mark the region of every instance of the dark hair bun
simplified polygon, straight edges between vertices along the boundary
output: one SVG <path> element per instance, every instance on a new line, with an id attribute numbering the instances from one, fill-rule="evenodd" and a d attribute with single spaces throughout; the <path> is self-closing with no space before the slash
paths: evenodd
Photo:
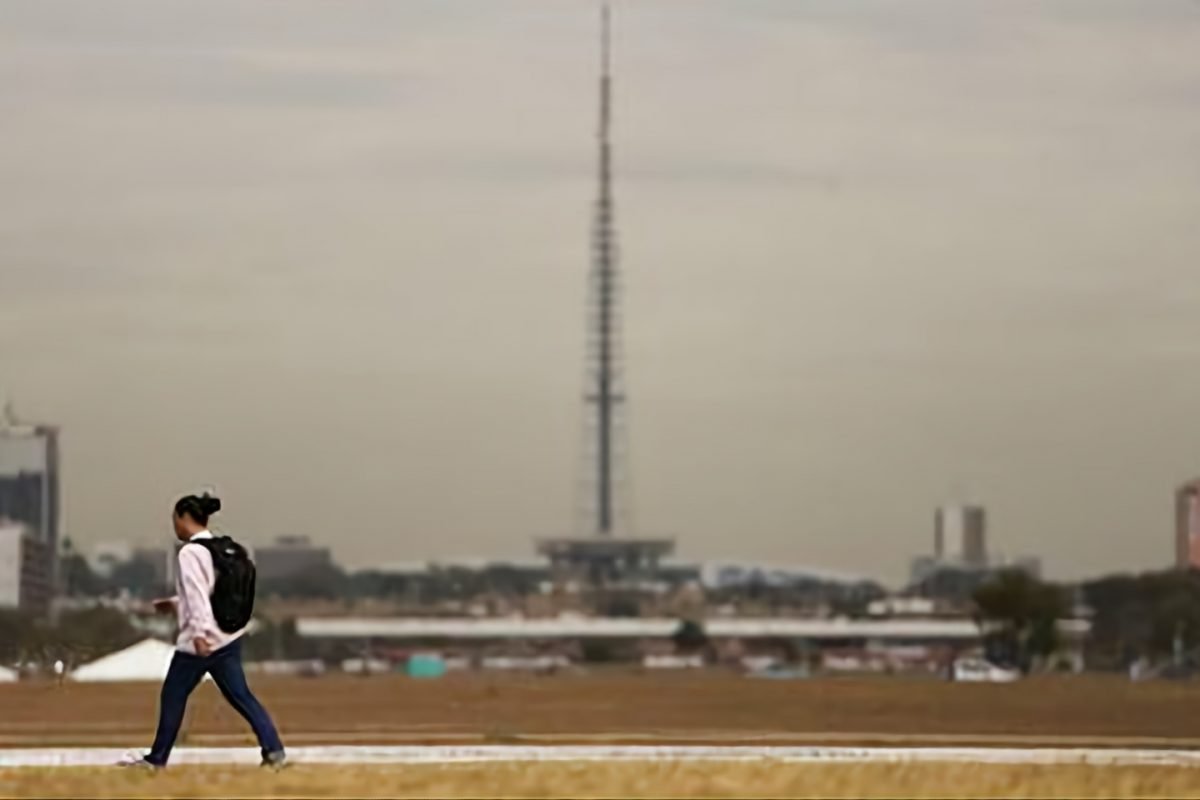
<path id="1" fill-rule="evenodd" d="M 210 515 L 220 510 L 222 505 L 220 499 L 206 493 L 202 496 L 190 495 L 181 498 L 175 505 L 175 516 L 180 517 L 188 516 L 200 525 L 206 525 Z"/>

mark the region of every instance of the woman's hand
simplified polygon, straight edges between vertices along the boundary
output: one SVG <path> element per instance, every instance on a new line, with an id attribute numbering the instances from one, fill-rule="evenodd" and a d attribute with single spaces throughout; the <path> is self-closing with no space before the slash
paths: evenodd
<path id="1" fill-rule="evenodd" d="M 173 597 L 159 598 L 152 601 L 153 606 L 156 612 L 160 614 L 165 614 L 174 613 L 177 605 L 177 598 Z"/>
<path id="2" fill-rule="evenodd" d="M 198 636 L 193 639 L 194 648 L 197 655 L 202 657 L 206 657 L 211 654 L 212 649 L 207 640 L 202 636 Z"/>

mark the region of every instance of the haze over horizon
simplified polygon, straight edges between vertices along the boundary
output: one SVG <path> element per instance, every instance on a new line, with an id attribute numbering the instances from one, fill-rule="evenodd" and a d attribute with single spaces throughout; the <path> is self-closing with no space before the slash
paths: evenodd
<path id="1" fill-rule="evenodd" d="M 999 4 L 957 0 L 652 0 L 615 3 L 615 181 L 636 532 L 678 536 L 680 558 L 730 557 L 832 568 L 900 582 L 911 556 L 930 550 L 935 505 L 968 498 L 988 506 L 991 550 L 1041 556 L 1052 578 L 1163 567 L 1171 563 L 1172 487 L 1200 473 L 1200 280 L 1200 4 L 1093 1 Z M 597 18 L 595 2 L 424 0 L 267 3 L 13 0 L 0 6 L 0 244 L 0 390 L 25 418 L 63 426 L 65 533 L 82 547 L 102 541 L 167 542 L 169 508 L 179 494 L 214 485 L 227 503 L 220 525 L 254 543 L 293 533 L 329 543 L 348 565 L 463 555 L 531 557 L 533 536 L 569 533 L 580 471 L 585 295 L 595 164 Z"/>

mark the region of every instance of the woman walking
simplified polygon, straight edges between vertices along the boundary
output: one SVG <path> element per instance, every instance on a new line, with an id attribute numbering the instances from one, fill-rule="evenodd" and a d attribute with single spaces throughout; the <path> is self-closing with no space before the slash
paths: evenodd
<path id="1" fill-rule="evenodd" d="M 155 770 L 166 766 L 181 725 L 189 696 L 206 674 L 211 675 L 224 698 L 251 725 L 261 749 L 263 766 L 281 768 L 286 761 L 284 748 L 270 716 L 248 687 L 242 664 L 242 636 L 246 629 L 223 630 L 214 615 L 213 596 L 219 575 L 213 547 L 218 541 L 232 543 L 227 537 L 219 540 L 208 530 L 209 517 L 221 509 L 220 499 L 207 495 L 182 497 L 175 505 L 173 519 L 175 535 L 184 545 L 179 549 L 175 596 L 155 601 L 155 608 L 163 613 L 176 612 L 179 628 L 175 652 L 161 690 L 158 727 L 153 746 L 147 755 L 130 759 L 123 765 Z"/>

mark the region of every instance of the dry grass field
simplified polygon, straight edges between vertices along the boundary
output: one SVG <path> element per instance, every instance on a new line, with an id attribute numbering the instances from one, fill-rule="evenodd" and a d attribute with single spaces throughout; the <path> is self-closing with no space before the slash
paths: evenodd
<path id="1" fill-rule="evenodd" d="M 1134 684 L 1122 679 L 1092 676 L 1041 678 L 1013 685 L 971 685 L 895 678 L 760 682 L 729 674 L 643 675 L 611 673 L 546 677 L 462 675 L 428 682 L 396 677 L 255 680 L 256 689 L 275 715 L 290 744 L 412 743 L 733 743 L 984 744 L 1200 747 L 1200 684 L 1161 682 Z M 1200 797 L 1200 771 L 1176 767 L 1020 766 L 965 764 L 627 763 L 570 763 L 566 762 L 336 767 L 300 764 L 278 775 L 249 768 L 177 766 L 160 775 L 82 768 L 0 770 L 0 797 L 1061 797 Z M 146 747 L 153 730 L 158 691 L 155 684 L 26 684 L 0 685 L 0 747 L 99 745 L 107 747 Z M 249 732 L 209 684 L 195 695 L 182 745 L 253 745 Z"/>
<path id="2" fill-rule="evenodd" d="M 551 677 L 462 675 L 429 682 L 396 677 L 329 676 L 317 679 L 254 679 L 253 684 L 275 717 L 286 740 L 294 744 L 544 742 L 811 743 L 1039 744 L 1200 746 L 1200 683 L 1152 682 L 1133 684 L 1119 677 L 1090 676 L 1041 678 L 1010 685 L 976 685 L 893 678 L 786 681 L 754 680 L 730 674 L 646 675 L 608 674 Z M 0 686 L 0 746 L 79 745 L 146 746 L 154 728 L 158 687 L 153 684 L 76 684 L 23 683 Z M 213 745 L 250 743 L 248 730 L 208 683 L 196 691 L 182 744 Z"/>
<path id="3" fill-rule="evenodd" d="M 158 775 L 96 769 L 18 770 L 0 771 L 0 797 L 26 798 L 291 797 L 504 797 L 508 798 L 607 797 L 785 798 L 798 797 L 979 797 L 1166 798 L 1200 797 L 1200 782 L 1195 771 L 1182 768 L 907 764 L 840 765 L 671 763 L 563 763 L 380 767 L 296 767 L 277 775 L 252 768 L 174 768 Z"/>

